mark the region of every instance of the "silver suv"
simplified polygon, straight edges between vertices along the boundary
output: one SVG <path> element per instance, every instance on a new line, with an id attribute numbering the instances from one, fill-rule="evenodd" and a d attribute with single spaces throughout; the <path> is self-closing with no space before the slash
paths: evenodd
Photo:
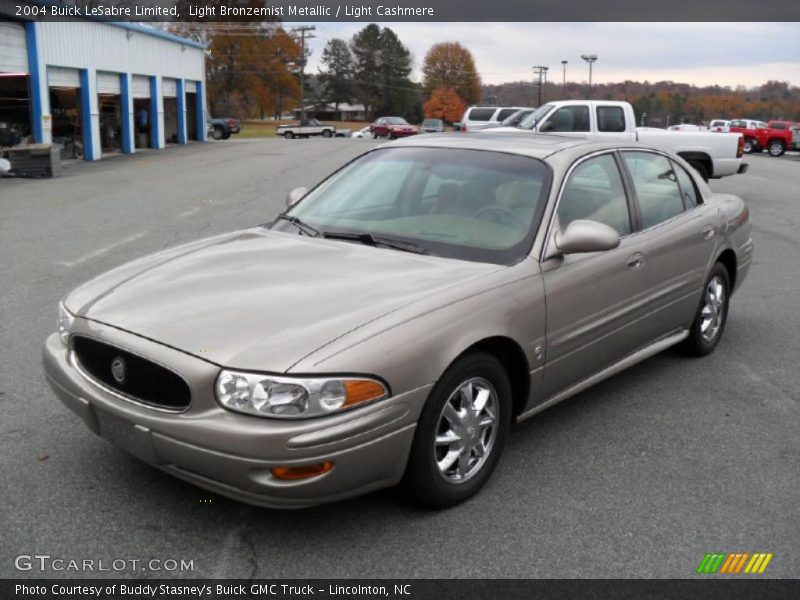
<path id="1" fill-rule="evenodd" d="M 508 117 L 526 107 L 488 107 L 474 106 L 468 108 L 463 116 L 460 129 L 465 132 L 480 130 L 488 127 L 498 125 Z"/>

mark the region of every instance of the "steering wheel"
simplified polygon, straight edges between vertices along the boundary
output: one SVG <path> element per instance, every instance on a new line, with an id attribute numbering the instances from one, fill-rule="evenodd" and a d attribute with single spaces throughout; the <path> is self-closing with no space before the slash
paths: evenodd
<path id="1" fill-rule="evenodd" d="M 489 220 L 496 223 L 510 227 L 524 228 L 524 225 L 516 214 L 510 210 L 499 206 L 487 206 L 480 209 L 474 213 L 473 218 L 480 219 Z"/>

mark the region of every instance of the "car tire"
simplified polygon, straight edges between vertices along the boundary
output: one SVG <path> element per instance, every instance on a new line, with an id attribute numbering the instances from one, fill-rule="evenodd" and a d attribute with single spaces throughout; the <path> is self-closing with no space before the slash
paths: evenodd
<path id="1" fill-rule="evenodd" d="M 768 151 L 771 157 L 779 157 L 783 155 L 785 151 L 785 144 L 781 141 L 771 141 L 768 146 Z"/>
<path id="2" fill-rule="evenodd" d="M 461 503 L 477 493 L 490 477 L 501 455 L 511 422 L 512 399 L 509 378 L 502 364 L 492 355 L 480 351 L 461 357 L 448 368 L 433 388 L 420 416 L 404 477 L 401 485 L 407 495 L 415 501 L 432 508 L 445 508 Z M 483 400 L 482 407 L 475 406 Z M 452 442 L 444 441 L 451 436 Z"/>
<path id="3" fill-rule="evenodd" d="M 722 263 L 717 262 L 712 269 L 704 285 L 702 295 L 689 335 L 681 344 L 681 348 L 685 353 L 695 356 L 706 356 L 712 352 L 722 337 L 727 320 L 730 295 L 730 277 L 727 269 Z"/>
<path id="4" fill-rule="evenodd" d="M 391 140 L 395 140 L 396 138 L 396 136 L 395 135 L 390 133 L 388 136 L 388 139 Z"/>
<path id="5" fill-rule="evenodd" d="M 222 136 L 222 139 L 225 140 L 229 139 L 231 137 L 231 133 L 229 132 L 224 132 Z"/>
<path id="6" fill-rule="evenodd" d="M 283 134 L 285 139 L 289 140 L 294 138 L 294 136 L 293 132 L 289 131 L 287 131 Z"/>
<path id="7" fill-rule="evenodd" d="M 695 169 L 705 182 L 708 182 L 710 175 L 708 169 L 704 163 L 695 160 L 693 161 L 689 160 L 689 164 Z"/>
<path id="8" fill-rule="evenodd" d="M 750 154 L 754 152 L 757 146 L 756 142 L 751 139 L 746 139 L 744 142 L 743 152 L 746 154 Z"/>
<path id="9" fill-rule="evenodd" d="M 330 130 L 324 130 L 322 133 L 322 137 L 327 138 L 331 138 L 333 134 Z"/>
<path id="10" fill-rule="evenodd" d="M 223 139 L 223 131 L 221 127 L 219 126 L 214 126 L 213 129 L 213 134 L 212 136 L 214 140 L 219 140 Z"/>

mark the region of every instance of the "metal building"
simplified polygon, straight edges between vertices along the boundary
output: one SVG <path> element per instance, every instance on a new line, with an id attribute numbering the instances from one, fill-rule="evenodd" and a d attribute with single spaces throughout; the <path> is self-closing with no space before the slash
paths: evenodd
<path id="1" fill-rule="evenodd" d="M 88 160 L 96 160 L 111 152 L 133 153 L 141 147 L 162 148 L 168 143 L 184 144 L 192 140 L 205 141 L 205 47 L 201 44 L 144 25 L 85 19 L 66 21 L 37 21 L 11 16 L 3 10 L 0 14 L 0 126 L 16 128 L 21 136 L 37 143 L 57 143 Z"/>

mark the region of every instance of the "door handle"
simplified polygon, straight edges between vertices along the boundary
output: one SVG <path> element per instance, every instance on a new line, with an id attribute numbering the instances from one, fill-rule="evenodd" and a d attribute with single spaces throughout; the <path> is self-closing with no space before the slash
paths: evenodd
<path id="1" fill-rule="evenodd" d="M 633 255 L 628 259 L 627 266 L 631 269 L 638 269 L 642 267 L 644 263 L 644 257 L 641 253 L 637 253 Z"/>
<path id="2" fill-rule="evenodd" d="M 716 233 L 715 229 L 712 225 L 708 225 L 703 228 L 701 233 L 704 240 L 709 240 L 713 239 Z"/>

